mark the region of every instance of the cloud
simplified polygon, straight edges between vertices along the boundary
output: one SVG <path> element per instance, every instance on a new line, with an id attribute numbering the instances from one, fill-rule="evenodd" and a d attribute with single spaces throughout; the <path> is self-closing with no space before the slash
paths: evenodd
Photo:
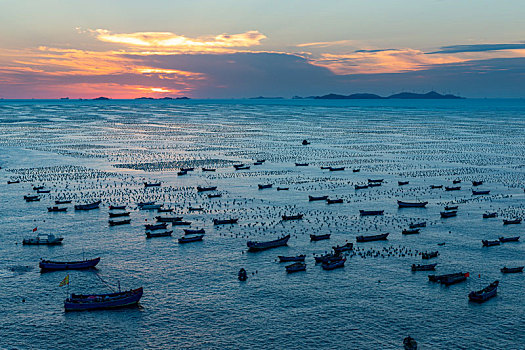
<path id="1" fill-rule="evenodd" d="M 342 40 L 338 41 L 334 41 L 318 42 L 314 42 L 298 44 L 297 43 L 296 47 L 326 47 L 342 45 L 355 45 L 357 41 L 349 40 Z"/>
<path id="2" fill-rule="evenodd" d="M 214 36 L 201 37 L 197 38 L 189 38 L 169 32 L 141 32 L 116 34 L 104 29 L 91 30 L 100 41 L 134 47 L 165 50 L 191 52 L 220 52 L 231 51 L 232 48 L 245 48 L 260 45 L 261 40 L 266 39 L 265 35 L 255 30 L 237 34 L 222 34 Z"/>
<path id="3" fill-rule="evenodd" d="M 427 53 L 429 54 L 452 53 L 477 52 L 495 51 L 506 50 L 521 50 L 525 49 L 525 43 L 521 43 L 517 44 L 481 44 L 465 45 L 461 45 L 443 46 L 439 50 L 432 52 Z"/>

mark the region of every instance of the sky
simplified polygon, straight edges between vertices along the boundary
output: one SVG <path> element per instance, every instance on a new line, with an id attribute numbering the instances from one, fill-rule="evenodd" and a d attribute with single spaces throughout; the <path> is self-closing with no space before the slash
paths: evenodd
<path id="1" fill-rule="evenodd" d="M 0 0 L 0 98 L 91 98 L 102 96 L 113 98 L 159 97 L 227 98 L 312 96 L 331 93 L 348 94 L 366 92 L 387 95 L 403 91 L 426 92 L 431 90 L 475 98 L 525 98 L 525 5 L 523 0 L 297 0 L 197 0 L 189 1 L 167 0 L 89 0 Z"/>

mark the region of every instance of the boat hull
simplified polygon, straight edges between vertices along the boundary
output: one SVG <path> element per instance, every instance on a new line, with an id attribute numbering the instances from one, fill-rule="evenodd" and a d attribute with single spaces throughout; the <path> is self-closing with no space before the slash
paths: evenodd
<path id="1" fill-rule="evenodd" d="M 257 242 L 251 241 L 247 242 L 247 245 L 249 249 L 249 251 L 260 251 L 278 247 L 287 245 L 287 243 L 290 237 L 290 235 L 288 235 L 284 237 L 273 241 L 265 242 Z"/>
<path id="2" fill-rule="evenodd" d="M 138 289 L 120 293 L 106 294 L 77 297 L 73 298 L 69 298 L 64 301 L 64 305 L 65 311 L 79 311 L 94 310 L 111 309 L 127 307 L 135 305 L 139 302 L 143 294 L 143 287 Z"/>
<path id="3" fill-rule="evenodd" d="M 42 271 L 72 270 L 85 269 L 94 268 L 100 261 L 100 257 L 95 259 L 87 260 L 83 261 L 69 262 L 60 262 L 46 261 L 44 260 L 40 261 L 39 266 Z"/>

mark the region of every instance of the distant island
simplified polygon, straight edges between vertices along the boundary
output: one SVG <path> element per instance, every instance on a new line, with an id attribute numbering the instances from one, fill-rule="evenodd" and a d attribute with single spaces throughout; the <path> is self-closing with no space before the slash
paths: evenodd
<path id="1" fill-rule="evenodd" d="M 135 100 L 188 100 L 191 98 L 184 96 L 182 97 L 175 97 L 177 98 L 167 97 L 158 98 L 148 97 L 143 97 L 135 98 Z"/>
<path id="2" fill-rule="evenodd" d="M 285 99 L 282 97 L 269 97 L 259 96 L 257 97 L 252 97 L 248 99 Z"/>
<path id="3" fill-rule="evenodd" d="M 466 99 L 463 97 L 457 96 L 450 94 L 446 94 L 444 95 L 431 90 L 430 92 L 424 94 L 405 92 L 403 92 L 385 97 L 380 96 L 375 94 L 367 93 L 358 93 L 349 95 L 329 94 L 321 96 L 312 96 L 303 98 L 298 96 L 294 96 L 293 99 L 359 99 Z"/>
<path id="4" fill-rule="evenodd" d="M 110 100 L 110 98 L 106 97 L 96 97 L 98 98 L 93 98 L 93 100 Z"/>

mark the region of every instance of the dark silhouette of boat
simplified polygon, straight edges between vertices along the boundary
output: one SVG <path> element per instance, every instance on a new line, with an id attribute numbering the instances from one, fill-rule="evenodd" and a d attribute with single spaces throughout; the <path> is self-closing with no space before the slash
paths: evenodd
<path id="1" fill-rule="evenodd" d="M 161 185 L 161 183 L 160 182 L 156 183 L 152 183 L 144 182 L 144 186 L 145 188 L 152 187 L 160 187 Z"/>
<path id="2" fill-rule="evenodd" d="M 488 195 L 490 192 L 490 190 L 484 190 L 480 191 L 472 190 L 472 195 Z"/>
<path id="3" fill-rule="evenodd" d="M 457 191 L 461 190 L 461 186 L 457 186 L 453 187 L 446 186 L 445 189 L 445 191 Z"/>
<path id="4" fill-rule="evenodd" d="M 217 170 L 213 168 L 208 168 L 202 167 L 202 172 L 214 172 Z"/>
<path id="5" fill-rule="evenodd" d="M 432 263 L 434 264 L 412 264 L 411 269 L 413 271 L 433 271 L 437 265 L 437 263 Z"/>
<path id="6" fill-rule="evenodd" d="M 130 224 L 131 220 L 132 219 L 126 219 L 124 220 L 119 221 L 109 220 L 108 222 L 110 227 L 111 226 L 117 226 L 121 225 Z"/>
<path id="7" fill-rule="evenodd" d="M 197 192 L 198 192 L 215 191 L 217 188 L 217 186 L 204 187 L 198 186 L 197 187 Z"/>
<path id="8" fill-rule="evenodd" d="M 385 234 L 372 235 L 366 236 L 360 235 L 362 236 L 357 236 L 356 239 L 357 242 L 367 242 L 374 241 L 387 240 L 389 233 L 385 233 Z"/>
<path id="9" fill-rule="evenodd" d="M 329 199 L 329 198 L 325 201 L 327 201 L 327 204 L 334 204 L 343 203 L 343 199 Z"/>
<path id="10" fill-rule="evenodd" d="M 246 281 L 248 277 L 247 274 L 246 270 L 243 268 L 241 268 L 238 273 L 238 279 L 241 281 Z"/>
<path id="11" fill-rule="evenodd" d="M 288 190 L 290 189 L 287 187 L 277 187 L 277 191 L 281 191 Z"/>
<path id="12" fill-rule="evenodd" d="M 184 229 L 185 234 L 205 234 L 205 230 L 203 229 Z"/>
<path id="13" fill-rule="evenodd" d="M 164 213 L 173 212 L 174 210 L 174 208 L 161 208 L 163 207 L 157 209 L 158 214 L 159 213 Z"/>
<path id="14" fill-rule="evenodd" d="M 185 236 L 178 239 L 178 243 L 187 243 L 199 241 L 202 241 L 204 234 L 199 235 L 193 236 L 191 237 Z"/>
<path id="15" fill-rule="evenodd" d="M 499 283 L 498 279 L 488 286 L 481 290 L 477 291 L 473 291 L 469 293 L 468 297 L 470 301 L 481 303 L 484 302 L 497 295 L 497 290 Z"/>
<path id="16" fill-rule="evenodd" d="M 364 189 L 368 188 L 370 186 L 366 185 L 355 185 L 354 188 L 355 190 Z"/>
<path id="17" fill-rule="evenodd" d="M 311 143 L 305 139 L 305 140 L 302 141 L 302 145 L 308 145 Z"/>
<path id="18" fill-rule="evenodd" d="M 516 236 L 514 237 L 499 237 L 499 241 L 502 243 L 509 242 L 515 242 L 519 241 L 520 237 L 521 236 Z"/>
<path id="19" fill-rule="evenodd" d="M 483 184 L 483 181 L 472 181 L 472 185 L 475 186 L 479 186 Z"/>
<path id="20" fill-rule="evenodd" d="M 181 171 L 185 171 L 187 172 L 194 171 L 194 167 L 189 167 L 187 168 L 181 168 Z"/>
<path id="21" fill-rule="evenodd" d="M 409 184 L 409 181 L 398 181 L 398 186 L 403 186 Z"/>
<path id="22" fill-rule="evenodd" d="M 323 262 L 321 266 L 323 270 L 333 270 L 335 269 L 344 267 L 346 260 L 345 258 L 340 258 L 342 259 L 327 261 L 328 262 Z"/>
<path id="23" fill-rule="evenodd" d="M 455 179 L 457 180 L 453 180 L 453 184 L 457 184 L 462 182 L 461 181 L 460 179 Z"/>
<path id="24" fill-rule="evenodd" d="M 501 244 L 500 240 L 482 240 L 482 243 L 484 247 L 497 246 L 499 246 Z"/>
<path id="25" fill-rule="evenodd" d="M 60 204 L 69 204 L 73 201 L 69 200 L 55 200 L 55 204 L 59 205 Z"/>
<path id="26" fill-rule="evenodd" d="M 485 213 L 483 214 L 483 218 L 494 218 L 498 216 L 497 212 L 492 212 L 490 213 Z"/>
<path id="27" fill-rule="evenodd" d="M 39 263 L 39 266 L 42 271 L 68 270 L 73 270 L 93 268 L 100 262 L 100 256 L 98 258 L 80 261 L 76 261 L 66 262 L 46 260 L 42 259 Z"/>
<path id="28" fill-rule="evenodd" d="M 440 256 L 438 251 L 434 251 L 432 252 L 425 252 L 421 254 L 422 259 L 426 259 L 426 260 Z"/>
<path id="29" fill-rule="evenodd" d="M 44 186 L 33 186 L 33 190 L 35 191 L 44 189 Z"/>
<path id="30" fill-rule="evenodd" d="M 61 208 L 57 206 L 52 206 L 54 207 L 49 207 L 47 208 L 48 212 L 65 212 L 67 211 L 67 207 L 65 207 Z"/>
<path id="31" fill-rule="evenodd" d="M 360 216 L 371 216 L 382 215 L 384 214 L 384 210 L 359 210 L 360 214 Z"/>
<path id="32" fill-rule="evenodd" d="M 367 179 L 368 183 L 381 183 L 385 180 L 383 179 L 368 179 L 368 181 Z"/>
<path id="33" fill-rule="evenodd" d="M 428 203 L 427 201 L 423 202 L 406 202 L 398 200 L 397 203 L 399 208 L 420 207 L 425 207 Z"/>
<path id="34" fill-rule="evenodd" d="M 345 167 L 329 167 L 329 171 L 344 171 L 345 169 Z"/>
<path id="35" fill-rule="evenodd" d="M 466 274 L 456 275 L 451 275 L 441 278 L 440 283 L 445 285 L 448 286 L 459 283 L 465 281 L 469 275 L 467 272 Z"/>
<path id="36" fill-rule="evenodd" d="M 23 197 L 26 202 L 31 202 L 40 201 L 40 196 L 36 195 L 29 196 L 25 195 L 23 196 L 25 197 Z"/>
<path id="37" fill-rule="evenodd" d="M 167 223 L 172 222 L 170 223 L 178 222 L 182 221 L 183 217 L 173 217 L 159 216 L 155 216 L 156 221 L 162 223 Z"/>
<path id="38" fill-rule="evenodd" d="M 20 183 L 20 180 L 9 180 L 8 179 L 7 184 L 13 184 Z"/>
<path id="39" fill-rule="evenodd" d="M 152 231 L 156 230 L 165 229 L 167 228 L 167 223 L 159 223 L 157 224 L 145 224 L 145 229 L 148 230 Z"/>
<path id="40" fill-rule="evenodd" d="M 75 210 L 91 210 L 99 208 L 101 202 L 100 200 L 95 202 L 87 204 L 82 204 L 76 205 L 74 206 Z"/>
<path id="41" fill-rule="evenodd" d="M 404 338 L 403 342 L 404 350 L 417 350 L 418 346 L 416 340 L 413 338 L 409 336 L 408 336 Z"/>
<path id="42" fill-rule="evenodd" d="M 173 230 L 169 230 L 171 231 L 156 232 L 152 232 L 148 231 L 146 232 L 146 236 L 147 238 L 162 237 L 172 236 Z"/>
<path id="43" fill-rule="evenodd" d="M 407 235 L 414 234 L 418 234 L 420 233 L 420 229 L 418 228 L 414 228 L 416 229 L 404 229 L 402 232 L 402 234 Z"/>
<path id="44" fill-rule="evenodd" d="M 41 189 L 43 190 L 37 190 L 37 193 L 41 194 L 45 194 L 50 193 L 50 190 L 45 190 Z"/>
<path id="45" fill-rule="evenodd" d="M 282 215 L 282 220 L 284 221 L 297 220 L 301 220 L 303 218 L 303 214 L 298 214 L 294 215 Z"/>
<path id="46" fill-rule="evenodd" d="M 207 197 L 211 199 L 212 198 L 218 198 L 222 197 L 222 194 L 218 193 L 216 194 L 208 194 Z"/>
<path id="47" fill-rule="evenodd" d="M 431 185 L 430 188 L 433 189 L 439 189 L 443 188 L 443 185 Z"/>
<path id="48" fill-rule="evenodd" d="M 259 251 L 268 249 L 287 245 L 287 243 L 291 235 L 287 235 L 283 237 L 275 240 L 264 242 L 248 241 L 247 243 L 247 247 L 248 247 L 250 251 Z"/>
<path id="49" fill-rule="evenodd" d="M 434 282 L 441 282 L 442 279 L 452 277 L 463 275 L 465 274 L 461 272 L 457 272 L 457 273 L 446 274 L 440 275 L 428 275 L 428 277 L 429 281 Z"/>
<path id="50" fill-rule="evenodd" d="M 250 166 L 244 166 L 240 167 L 236 167 L 235 170 L 249 170 L 250 168 Z"/>
<path id="51" fill-rule="evenodd" d="M 309 201 L 324 201 L 328 199 L 328 196 L 313 196 L 309 195 L 308 198 L 309 196 Z"/>
<path id="52" fill-rule="evenodd" d="M 305 167 L 309 165 L 309 163 L 295 163 L 295 166 L 300 167 Z"/>
<path id="53" fill-rule="evenodd" d="M 426 220 L 425 222 L 413 223 L 409 224 L 409 228 L 412 229 L 417 228 L 426 227 Z"/>
<path id="54" fill-rule="evenodd" d="M 291 273 L 295 272 L 304 271 L 306 270 L 306 264 L 303 262 L 296 262 L 296 263 L 289 265 L 285 267 L 287 273 Z"/>
<path id="55" fill-rule="evenodd" d="M 446 211 L 444 212 L 440 212 L 441 219 L 442 218 L 448 218 L 457 216 L 457 211 Z"/>
<path id="56" fill-rule="evenodd" d="M 355 172 L 353 173 L 360 172 L 360 169 L 354 169 L 351 171 Z"/>
<path id="57" fill-rule="evenodd" d="M 109 217 L 112 218 L 122 217 L 126 217 L 130 215 L 130 212 L 126 212 L 116 213 L 109 212 Z"/>
<path id="58" fill-rule="evenodd" d="M 331 234 L 324 234 L 320 235 L 310 234 L 310 237 L 311 241 L 318 241 L 323 240 L 330 239 Z"/>
<path id="59" fill-rule="evenodd" d="M 201 211 L 205 209 L 201 207 L 200 207 L 190 207 L 189 206 L 188 211 Z"/>
<path id="60" fill-rule="evenodd" d="M 191 225 L 192 222 L 186 221 L 172 221 L 172 226 L 187 226 Z"/>
<path id="61" fill-rule="evenodd" d="M 177 172 L 177 176 L 182 176 L 187 175 L 187 171 L 180 170 L 182 171 Z"/>
<path id="62" fill-rule="evenodd" d="M 503 222 L 504 225 L 515 224 L 521 224 L 522 219 L 520 218 L 515 218 L 517 219 L 512 219 L 510 220 L 504 219 Z"/>
<path id="63" fill-rule="evenodd" d="M 121 206 L 117 206 L 111 205 L 109 206 L 109 210 L 124 210 L 126 209 L 126 205 Z M 144 203 L 146 204 L 154 204 L 154 202 L 150 202 L 152 203 Z M 139 203 L 136 205 L 141 206 L 141 204 L 144 204 L 142 203 Z"/>
<path id="64" fill-rule="evenodd" d="M 444 210 L 448 211 L 453 210 L 457 210 L 458 208 L 458 206 L 446 206 L 445 205 Z"/>
<path id="65" fill-rule="evenodd" d="M 232 224 L 236 224 L 238 221 L 238 219 L 213 219 L 213 224 L 216 225 Z"/>
<path id="66" fill-rule="evenodd" d="M 332 167 L 328 166 L 321 166 L 320 169 L 324 170 L 328 170 Z"/>
<path id="67" fill-rule="evenodd" d="M 353 243 L 348 242 L 348 243 L 345 244 L 340 246 L 334 246 L 332 247 L 333 251 L 337 254 L 344 252 L 344 251 L 348 251 L 353 249 Z"/>
<path id="68" fill-rule="evenodd" d="M 121 292 L 106 294 L 88 294 L 84 295 L 78 294 L 73 294 L 68 298 L 64 302 L 65 311 L 78 311 L 102 309 L 110 309 L 126 307 L 136 305 L 143 295 L 143 287 L 137 289 Z"/>
<path id="69" fill-rule="evenodd" d="M 272 188 L 273 185 L 271 184 L 259 184 L 258 187 L 259 190 L 263 189 L 267 189 Z"/>
<path id="70" fill-rule="evenodd" d="M 299 255 L 297 256 L 278 256 L 280 262 L 289 262 L 304 261 L 306 256 L 307 255 Z"/>
<path id="71" fill-rule="evenodd" d="M 519 267 L 510 268 L 504 267 L 500 269 L 502 270 L 499 270 L 503 273 L 519 273 L 523 272 L 524 266 Z"/>

